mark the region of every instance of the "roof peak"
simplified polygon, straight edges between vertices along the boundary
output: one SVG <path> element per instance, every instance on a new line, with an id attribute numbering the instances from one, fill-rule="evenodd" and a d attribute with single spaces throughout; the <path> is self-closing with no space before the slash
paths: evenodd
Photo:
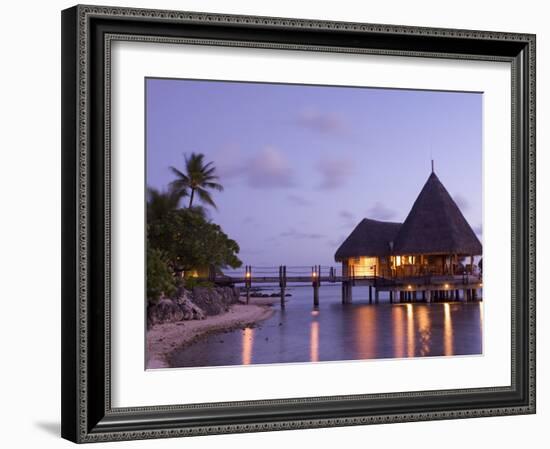
<path id="1" fill-rule="evenodd" d="M 424 185 L 415 201 L 398 234 L 396 241 L 396 250 L 404 254 L 411 253 L 448 252 L 472 254 L 476 255 L 481 254 L 482 250 L 481 244 L 460 210 L 443 184 L 433 171 Z"/>

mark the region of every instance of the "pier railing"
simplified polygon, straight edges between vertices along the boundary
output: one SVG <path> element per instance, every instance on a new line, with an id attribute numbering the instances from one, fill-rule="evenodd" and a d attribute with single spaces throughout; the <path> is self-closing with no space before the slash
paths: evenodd
<path id="1" fill-rule="evenodd" d="M 481 275 L 465 274 L 457 275 L 436 275 L 430 274 L 405 277 L 386 277 L 377 275 L 376 268 L 361 270 L 354 267 L 349 267 L 343 272 L 341 268 L 320 265 L 308 266 L 291 266 L 281 265 L 277 267 L 246 265 L 239 269 L 221 271 L 211 267 L 208 272 L 208 278 L 197 278 L 221 286 L 241 286 L 245 288 L 248 304 L 253 286 L 260 284 L 270 284 L 279 286 L 280 292 L 281 308 L 285 306 L 285 291 L 288 284 L 303 285 L 311 285 L 313 289 L 313 297 L 314 307 L 319 305 L 319 289 L 322 284 L 342 283 L 342 303 L 352 303 L 352 286 L 369 286 L 369 302 L 373 303 L 373 289 L 374 291 L 374 301 L 378 303 L 380 291 L 389 292 L 390 302 L 396 299 L 401 300 L 405 299 L 416 300 L 417 292 L 421 292 L 423 298 L 427 297 L 429 302 L 432 295 L 436 298 L 459 298 L 459 289 L 464 291 L 463 297 L 476 298 L 477 290 L 482 288 Z"/>

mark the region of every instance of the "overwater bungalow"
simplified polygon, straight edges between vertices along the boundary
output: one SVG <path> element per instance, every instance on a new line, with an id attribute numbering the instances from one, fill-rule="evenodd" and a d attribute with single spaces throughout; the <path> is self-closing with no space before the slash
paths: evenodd
<path id="1" fill-rule="evenodd" d="M 481 286 L 481 272 L 474 264 L 474 257 L 482 255 L 482 245 L 457 205 L 433 170 L 413 205 L 411 210 L 403 223 L 387 222 L 364 218 L 335 252 L 335 260 L 342 263 L 342 274 L 353 279 L 365 279 L 367 286 L 377 282 L 377 294 L 379 289 L 390 291 L 390 295 L 395 292 L 411 291 L 416 297 L 416 291 L 421 291 L 424 298 L 427 292 L 446 289 L 452 292 L 449 296 L 458 295 L 457 289 L 464 289 L 464 295 L 475 295 L 475 290 Z M 343 283 L 343 297 L 345 303 L 351 301 L 351 284 Z M 469 288 L 472 292 L 466 292 L 465 286 Z M 471 288 L 474 281 L 476 289 Z"/>

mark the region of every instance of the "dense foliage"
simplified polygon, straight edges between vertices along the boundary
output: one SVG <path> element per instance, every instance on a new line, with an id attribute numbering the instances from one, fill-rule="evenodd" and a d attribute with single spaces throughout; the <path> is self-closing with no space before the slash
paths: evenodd
<path id="1" fill-rule="evenodd" d="M 151 301 L 157 301 L 163 293 L 168 296 L 172 295 L 176 289 L 176 281 L 170 269 L 169 269 L 163 254 L 159 249 L 154 249 L 148 248 L 147 253 L 147 298 Z"/>
<path id="2" fill-rule="evenodd" d="M 229 238 L 218 225 L 207 221 L 201 214 L 189 209 L 179 209 L 169 213 L 163 220 L 158 220 L 149 224 L 149 241 L 152 247 L 162 250 L 173 271 L 177 272 L 212 266 L 219 268 L 229 267 L 236 268 L 243 264 L 237 256 L 239 249 L 238 243 Z"/>
<path id="3" fill-rule="evenodd" d="M 169 296 L 174 293 L 181 272 L 204 271 L 210 267 L 217 269 L 228 267 L 237 268 L 243 263 L 238 259 L 239 247 L 237 243 L 226 235 L 220 226 L 208 220 L 205 206 L 217 208 L 209 191 L 223 191 L 223 187 L 219 182 L 213 162 L 205 162 L 203 154 L 192 153 L 189 157 L 185 156 L 185 164 L 182 172 L 174 166 L 170 168 L 176 179 L 171 182 L 168 191 L 160 191 L 152 188 L 148 188 L 147 213 L 148 244 L 147 259 L 147 298 L 155 302 L 162 294 Z M 186 278 L 185 283 L 187 289 L 194 285 L 209 285 L 205 280 Z M 180 208 L 180 202 L 183 197 L 189 197 L 188 208 Z M 203 205 L 193 204 L 195 196 Z"/>

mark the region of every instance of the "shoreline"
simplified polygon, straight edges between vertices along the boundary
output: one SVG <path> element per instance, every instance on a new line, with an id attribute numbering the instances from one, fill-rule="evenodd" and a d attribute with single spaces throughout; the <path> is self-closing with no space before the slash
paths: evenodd
<path id="1" fill-rule="evenodd" d="M 146 332 L 147 356 L 146 369 L 172 368 L 169 362 L 170 355 L 175 351 L 193 343 L 197 339 L 216 332 L 226 332 L 254 325 L 269 318 L 274 314 L 275 310 L 272 306 L 273 301 L 264 301 L 268 298 L 259 298 L 258 302 L 251 300 L 250 304 L 233 304 L 228 311 L 222 314 L 210 316 L 202 320 L 177 321 L 172 323 L 156 324 Z"/>

